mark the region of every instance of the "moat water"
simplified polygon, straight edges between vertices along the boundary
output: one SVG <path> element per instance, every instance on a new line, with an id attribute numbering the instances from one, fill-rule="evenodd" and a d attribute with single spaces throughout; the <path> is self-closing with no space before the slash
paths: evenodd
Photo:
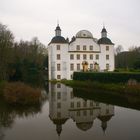
<path id="1" fill-rule="evenodd" d="M 14 107 L 10 107 L 0 102 L 0 140 L 86 140 L 132 140 L 140 140 L 140 111 L 138 108 L 132 107 L 129 105 L 125 104 L 125 107 L 120 106 L 103 102 L 82 96 L 82 97 L 75 96 L 73 88 L 57 83 L 59 84 L 49 84 L 49 91 L 43 91 L 44 98 L 41 105 L 33 107 L 23 108 L 19 107 L 15 108 Z"/>

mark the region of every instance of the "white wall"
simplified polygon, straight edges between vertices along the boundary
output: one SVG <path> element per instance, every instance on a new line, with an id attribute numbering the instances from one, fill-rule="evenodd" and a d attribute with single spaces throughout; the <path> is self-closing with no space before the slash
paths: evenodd
<path id="1" fill-rule="evenodd" d="M 68 48 L 68 44 L 58 44 L 60 43 L 54 44 L 55 43 L 51 44 L 48 47 L 49 63 L 49 80 L 57 79 L 57 75 L 61 75 L 61 79 L 66 79 L 67 77 L 67 62 Z M 57 71 L 57 64 L 60 64 L 61 66 L 61 70 L 59 71 Z M 57 60 L 57 54 L 60 54 L 61 59 L 59 60 Z M 57 45 L 60 45 L 60 50 L 57 50 Z"/>
<path id="2" fill-rule="evenodd" d="M 115 62 L 114 57 L 114 45 L 110 45 L 106 44 L 107 45 L 100 45 L 101 51 L 99 65 L 100 63 L 101 70 L 105 70 L 106 68 L 106 64 L 109 64 L 109 71 L 113 71 L 115 69 L 114 64 L 115 66 L 114 62 L 115 64 L 114 60 Z M 106 51 L 106 46 L 109 46 L 109 51 Z M 109 55 L 109 60 L 106 60 L 106 55 Z"/>

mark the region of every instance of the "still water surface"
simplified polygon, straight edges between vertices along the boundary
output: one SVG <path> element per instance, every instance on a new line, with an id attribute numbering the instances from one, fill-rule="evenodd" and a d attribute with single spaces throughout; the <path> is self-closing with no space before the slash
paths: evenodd
<path id="1" fill-rule="evenodd" d="M 10 109 L 5 106 L 0 106 L 0 140 L 86 140 L 130 140 L 140 140 L 140 111 L 132 109 L 120 107 L 109 104 L 102 103 L 97 101 L 76 97 L 74 95 L 73 89 L 62 84 L 49 84 L 49 91 L 46 95 L 47 99 L 38 107 L 30 107 L 26 109 Z"/>

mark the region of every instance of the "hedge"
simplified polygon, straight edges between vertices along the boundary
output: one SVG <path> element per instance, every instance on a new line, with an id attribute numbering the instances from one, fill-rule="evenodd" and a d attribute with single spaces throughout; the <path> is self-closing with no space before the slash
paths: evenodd
<path id="1" fill-rule="evenodd" d="M 74 72 L 73 79 L 74 80 L 83 81 L 87 81 L 87 80 L 91 81 L 95 81 L 105 83 L 125 83 L 129 81 L 130 79 L 135 80 L 138 82 L 140 82 L 140 73 L 123 73 L 107 72 Z"/>

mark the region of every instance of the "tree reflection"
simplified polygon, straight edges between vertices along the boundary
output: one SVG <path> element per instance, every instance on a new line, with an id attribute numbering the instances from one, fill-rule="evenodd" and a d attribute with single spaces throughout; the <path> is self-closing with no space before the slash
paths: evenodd
<path id="1" fill-rule="evenodd" d="M 7 129 L 11 129 L 13 127 L 15 119 L 18 118 L 25 118 L 34 117 L 38 114 L 41 113 L 41 109 L 43 105 L 46 100 L 46 96 L 43 96 L 41 101 L 37 105 L 27 106 L 12 106 L 8 104 L 5 102 L 3 101 L 5 100 L 0 99 L 0 140 L 2 140 L 4 136 L 4 131 Z"/>

